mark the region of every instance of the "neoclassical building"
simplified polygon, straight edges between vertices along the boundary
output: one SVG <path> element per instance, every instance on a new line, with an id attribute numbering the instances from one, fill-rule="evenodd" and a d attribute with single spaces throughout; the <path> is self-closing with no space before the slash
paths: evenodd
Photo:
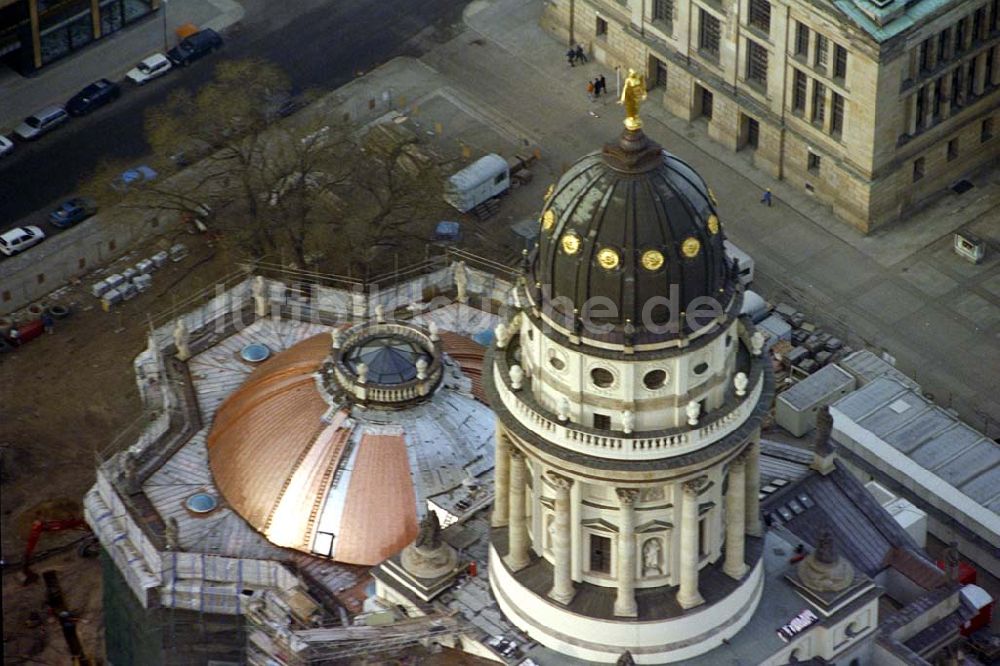
<path id="1" fill-rule="evenodd" d="M 676 116 L 701 126 L 711 138 L 734 151 L 744 151 L 755 166 L 810 193 L 831 206 L 838 217 L 865 233 L 899 217 L 1000 157 L 1000 2 L 996 0 L 842 0 L 827 2 L 786 0 L 546 0 L 542 24 L 561 40 L 585 45 L 597 61 L 609 66 L 631 67 L 646 74 L 652 99 Z"/>
<path id="2" fill-rule="evenodd" d="M 678 662 L 709 651 L 740 631 L 752 617 L 763 590 L 762 535 L 758 503 L 759 425 L 773 398 L 772 375 L 761 353 L 762 338 L 739 315 L 743 293 L 725 256 L 714 196 L 698 173 L 647 138 L 636 121 L 617 142 L 579 160 L 549 192 L 542 215 L 540 241 L 514 298 L 519 309 L 507 329 L 499 328 L 485 389 L 497 416 L 495 486 L 489 569 L 492 592 L 506 617 L 537 641 L 567 656 L 598 662 L 615 661 L 626 649 L 641 663 Z"/>

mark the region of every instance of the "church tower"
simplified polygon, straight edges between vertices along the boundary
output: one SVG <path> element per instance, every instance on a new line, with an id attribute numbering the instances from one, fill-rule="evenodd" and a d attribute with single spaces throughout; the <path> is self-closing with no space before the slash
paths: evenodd
<path id="1" fill-rule="evenodd" d="M 693 169 L 644 135 L 633 99 L 620 140 L 578 160 L 546 195 L 538 244 L 513 295 L 518 310 L 506 326 L 501 325 L 485 376 L 487 393 L 497 417 L 495 484 L 489 567 L 492 591 L 506 617 L 533 638 L 562 654 L 612 664 L 627 650 L 637 663 L 679 662 L 715 648 L 749 622 L 764 588 L 758 498 L 759 425 L 773 398 L 773 378 L 762 354 L 763 338 L 739 315 L 743 293 L 725 253 L 713 192 Z"/>

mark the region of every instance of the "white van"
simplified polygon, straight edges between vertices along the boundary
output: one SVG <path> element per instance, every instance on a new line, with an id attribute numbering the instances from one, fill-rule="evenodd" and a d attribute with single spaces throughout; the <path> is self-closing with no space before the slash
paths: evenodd
<path id="1" fill-rule="evenodd" d="M 28 117 L 19 125 L 15 128 L 15 132 L 22 140 L 32 140 L 37 138 L 65 122 L 69 117 L 68 113 L 60 106 L 49 106 Z"/>
<path id="2" fill-rule="evenodd" d="M 445 185 L 444 198 L 446 202 L 453 206 L 460 212 L 465 213 L 488 200 L 505 192 L 510 188 L 510 172 L 508 162 L 499 155 L 491 153 L 481 158 L 469 166 L 450 177 Z"/>
<path id="3" fill-rule="evenodd" d="M 754 274 L 754 261 L 751 256 L 729 241 L 725 239 L 724 244 L 728 261 L 731 263 L 734 258 L 737 262 L 738 266 L 738 277 L 741 284 L 746 286 L 753 282 Z"/>

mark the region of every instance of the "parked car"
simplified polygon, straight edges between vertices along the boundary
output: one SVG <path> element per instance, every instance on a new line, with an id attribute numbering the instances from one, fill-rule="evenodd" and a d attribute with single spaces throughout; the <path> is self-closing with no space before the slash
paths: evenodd
<path id="1" fill-rule="evenodd" d="M 74 197 L 64 202 L 49 215 L 49 222 L 54 226 L 58 228 L 67 228 L 92 216 L 97 212 L 97 204 L 91 199 L 79 197 Z"/>
<path id="2" fill-rule="evenodd" d="M 0 235 L 0 252 L 8 256 L 11 256 L 27 249 L 41 242 L 45 237 L 44 233 L 38 226 L 27 226 L 13 228 Z"/>
<path id="3" fill-rule="evenodd" d="M 13 142 L 8 138 L 6 136 L 0 135 L 0 157 L 2 157 L 13 151 L 14 147 Z"/>
<path id="4" fill-rule="evenodd" d="M 69 116 L 63 107 L 56 106 L 49 106 L 26 118 L 23 123 L 15 127 L 15 132 L 22 140 L 31 140 L 36 139 L 67 121 Z"/>
<path id="5" fill-rule="evenodd" d="M 112 187 L 122 192 L 126 191 L 132 186 L 139 183 L 147 182 L 157 179 L 158 173 L 149 166 L 141 165 L 125 171 L 113 181 Z"/>
<path id="6" fill-rule="evenodd" d="M 211 29 L 205 29 L 186 38 L 167 52 L 167 56 L 174 65 L 185 66 L 222 47 L 223 43 L 221 36 L 215 31 Z"/>
<path id="7" fill-rule="evenodd" d="M 172 65 L 169 59 L 161 53 L 157 53 L 146 58 L 126 74 L 126 78 L 137 85 L 143 85 L 149 81 L 159 77 L 165 74 L 171 69 Z"/>
<path id="8" fill-rule="evenodd" d="M 120 86 L 106 79 L 101 79 L 88 85 L 71 98 L 67 103 L 65 108 L 70 115 L 77 116 L 85 115 L 119 98 L 121 91 Z"/>

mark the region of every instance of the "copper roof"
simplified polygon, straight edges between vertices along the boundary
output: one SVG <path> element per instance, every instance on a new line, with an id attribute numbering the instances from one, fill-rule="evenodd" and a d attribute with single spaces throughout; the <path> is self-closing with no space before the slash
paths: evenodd
<path id="1" fill-rule="evenodd" d="M 217 412 L 207 443 L 209 462 L 216 485 L 231 506 L 258 530 L 265 531 L 296 470 L 328 426 L 320 420 L 328 407 L 317 390 L 312 375 L 330 351 L 329 335 L 321 334 L 306 340 L 276 355 L 251 373 L 243 385 L 224 402 Z"/>
<path id="2" fill-rule="evenodd" d="M 416 504 L 405 438 L 401 435 L 378 435 L 366 434 L 362 436 L 351 476 L 338 534 L 335 543 L 334 557 L 337 561 L 356 564 L 375 565 L 398 552 L 417 536 Z"/>

